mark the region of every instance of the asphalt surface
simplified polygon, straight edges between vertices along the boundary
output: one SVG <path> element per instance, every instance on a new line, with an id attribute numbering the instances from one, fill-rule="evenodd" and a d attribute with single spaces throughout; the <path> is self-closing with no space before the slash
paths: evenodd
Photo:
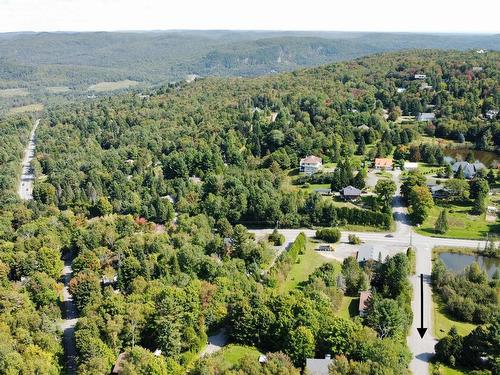
<path id="1" fill-rule="evenodd" d="M 410 245 L 416 249 L 416 273 L 411 278 L 413 293 L 412 309 L 413 313 L 413 323 L 407 341 L 408 346 L 414 356 L 410 364 L 410 369 L 414 375 L 424 375 L 429 374 L 429 362 L 434 354 L 434 346 L 437 342 L 432 333 L 432 312 L 433 306 L 430 279 L 432 264 L 432 248 L 439 246 L 462 247 L 476 248 L 485 245 L 485 241 L 439 238 L 424 236 L 416 233 L 410 223 L 400 192 L 400 171 L 396 170 L 391 172 L 398 187 L 393 200 L 393 212 L 396 223 L 396 232 L 342 232 L 340 242 L 347 243 L 349 234 L 354 234 L 366 243 L 377 243 L 385 245 L 389 248 L 395 248 L 402 252 L 406 250 Z M 285 246 L 291 244 L 299 233 L 303 232 L 309 237 L 314 237 L 316 230 L 306 229 L 280 229 L 279 231 L 286 237 Z M 421 314 L 420 285 L 420 273 L 424 279 L 423 289 L 424 293 L 424 327 L 428 329 L 422 339 L 417 330 L 420 325 Z M 273 229 L 258 229 L 250 231 L 258 238 L 271 233 Z"/>
<path id="2" fill-rule="evenodd" d="M 59 327 L 63 333 L 63 343 L 65 359 L 65 374 L 70 375 L 76 374 L 76 355 L 75 330 L 75 326 L 78 320 L 78 313 L 71 294 L 69 292 L 69 283 L 71 279 L 73 271 L 72 268 L 73 254 L 69 253 L 64 261 L 63 275 L 62 276 L 64 284 L 63 295 L 63 319 L 59 325 Z"/>
<path id="3" fill-rule="evenodd" d="M 18 190 L 18 194 L 22 200 L 33 200 L 33 184 L 35 177 L 31 168 L 31 162 L 35 155 L 35 138 L 36 130 L 40 122 L 40 119 L 36 120 L 32 129 L 28 143 L 25 149 L 24 155 L 22 163 L 22 172 L 19 186 Z"/>

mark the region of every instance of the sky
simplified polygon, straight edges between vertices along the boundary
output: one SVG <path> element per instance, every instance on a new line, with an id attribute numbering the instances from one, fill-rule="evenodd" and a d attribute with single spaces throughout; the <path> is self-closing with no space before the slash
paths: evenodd
<path id="1" fill-rule="evenodd" d="M 0 32 L 27 31 L 104 31 L 129 30 L 210 29 L 269 30 L 371 31 L 446 32 L 500 33 L 500 0 L 477 0 L 473 1 L 455 0 L 311 0 L 304 1 L 288 0 L 85 0 L 0 0 Z"/>

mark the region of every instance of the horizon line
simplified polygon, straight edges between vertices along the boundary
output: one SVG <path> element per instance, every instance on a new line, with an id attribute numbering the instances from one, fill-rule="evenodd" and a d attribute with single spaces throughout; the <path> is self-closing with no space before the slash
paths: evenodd
<path id="1" fill-rule="evenodd" d="M 191 32 L 195 31 L 200 32 L 254 32 L 283 33 L 287 32 L 310 33 L 363 33 L 386 34 L 432 34 L 437 35 L 441 34 L 448 35 L 489 35 L 491 36 L 500 35 L 500 31 L 493 31 L 489 32 L 483 31 L 408 31 L 398 30 L 384 31 L 362 30 L 333 30 L 319 29 L 315 30 L 293 29 L 253 29 L 209 28 L 177 28 L 173 29 L 120 29 L 106 30 L 102 29 L 88 30 L 32 30 L 0 31 L 0 34 L 18 34 L 63 33 L 137 33 L 160 32 Z"/>

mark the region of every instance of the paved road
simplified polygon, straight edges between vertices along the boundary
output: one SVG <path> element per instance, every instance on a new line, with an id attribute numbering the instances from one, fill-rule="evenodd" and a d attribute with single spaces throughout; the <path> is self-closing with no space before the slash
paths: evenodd
<path id="1" fill-rule="evenodd" d="M 76 374 L 76 350 L 74 332 L 77 320 L 77 310 L 68 288 L 72 275 L 72 268 L 73 254 L 69 253 L 64 260 L 64 265 L 62 277 L 64 283 L 63 296 L 63 320 L 60 322 L 59 327 L 63 333 L 63 344 L 65 355 L 65 373 L 69 375 Z M 34 174 L 31 168 L 31 162 L 35 155 L 35 140 L 36 130 L 40 122 L 39 118 L 34 124 L 32 131 L 31 130 L 29 141 L 26 147 L 24 157 L 22 163 L 22 172 L 18 192 L 21 199 L 27 201 L 33 199 L 33 185 L 35 178 Z"/>
<path id="2" fill-rule="evenodd" d="M 404 204 L 400 194 L 400 170 L 391 172 L 398 187 L 393 202 L 393 212 L 396 223 L 396 231 L 392 233 L 393 237 L 386 237 L 390 233 L 378 232 L 374 233 L 360 232 L 342 232 L 341 242 L 348 242 L 348 234 L 355 234 L 364 242 L 384 244 L 391 248 L 397 248 L 404 252 L 410 244 L 416 249 L 416 274 L 410 278 L 413 289 L 412 311 L 414 316 L 412 328 L 407 339 L 408 346 L 414 356 L 410 364 L 410 369 L 414 375 L 425 375 L 429 373 L 429 362 L 434 354 L 435 339 L 432 335 L 432 290 L 430 286 L 430 279 L 432 264 L 432 248 L 439 246 L 462 247 L 476 248 L 479 246 L 484 247 L 485 241 L 426 237 L 416 233 L 410 224 Z M 424 327 L 428 328 L 423 340 L 415 329 L 420 326 L 420 305 L 420 274 L 424 274 Z M 286 244 L 291 243 L 301 231 L 309 237 L 315 236 L 315 231 L 308 229 L 279 229 L 281 233 L 286 237 Z M 251 230 L 258 236 L 271 233 L 272 229 Z"/>
<path id="3" fill-rule="evenodd" d="M 24 157 L 22 163 L 22 172 L 19 186 L 18 190 L 18 194 L 22 200 L 33 200 L 33 184 L 35 177 L 31 168 L 31 162 L 35 155 L 35 136 L 36 130 L 40 122 L 40 119 L 36 120 L 32 129 L 28 143 L 25 149 Z"/>
<path id="4" fill-rule="evenodd" d="M 63 333 L 63 343 L 65 358 L 65 374 L 70 375 L 76 374 L 76 349 L 74 332 L 75 330 L 75 326 L 78 320 L 77 310 L 73 300 L 72 296 L 69 292 L 69 283 L 71 279 L 73 271 L 72 268 L 73 254 L 69 253 L 64 260 L 64 266 L 62 278 L 64 283 L 63 296 L 63 319 L 59 326 Z"/>

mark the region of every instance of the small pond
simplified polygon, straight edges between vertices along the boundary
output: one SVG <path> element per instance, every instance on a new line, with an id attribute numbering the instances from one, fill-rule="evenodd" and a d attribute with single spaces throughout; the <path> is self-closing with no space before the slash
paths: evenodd
<path id="1" fill-rule="evenodd" d="M 474 262 L 478 262 L 481 268 L 485 270 L 488 274 L 491 277 L 497 269 L 500 269 L 500 259 L 481 256 L 479 255 L 470 255 L 453 253 L 447 252 L 442 252 L 444 253 L 439 253 L 439 257 L 444 263 L 446 267 L 450 270 L 457 272 L 462 272 L 464 268 L 470 265 Z"/>
<path id="2" fill-rule="evenodd" d="M 500 155 L 496 154 L 495 152 L 487 151 L 472 150 L 466 147 L 459 147 L 453 148 L 447 147 L 443 149 L 445 156 L 449 156 L 457 160 L 465 160 L 469 152 L 472 151 L 474 155 L 474 158 L 486 165 L 486 167 L 490 167 L 495 161 L 500 163 Z"/>

